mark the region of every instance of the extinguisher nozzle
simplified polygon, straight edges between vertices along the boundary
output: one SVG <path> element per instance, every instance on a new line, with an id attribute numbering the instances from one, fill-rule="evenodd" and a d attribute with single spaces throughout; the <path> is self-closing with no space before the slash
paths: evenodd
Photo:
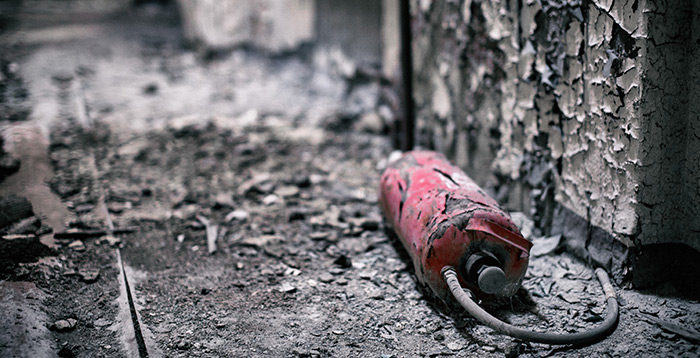
<path id="1" fill-rule="evenodd" d="M 479 273 L 478 280 L 478 285 L 481 291 L 488 294 L 495 294 L 501 291 L 504 287 L 506 283 L 506 279 L 505 274 L 502 269 L 496 266 L 490 266 L 485 268 Z"/>

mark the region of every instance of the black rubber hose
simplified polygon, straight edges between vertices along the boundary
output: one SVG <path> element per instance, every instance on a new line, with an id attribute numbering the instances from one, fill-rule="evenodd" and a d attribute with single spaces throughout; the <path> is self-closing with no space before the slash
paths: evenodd
<path id="1" fill-rule="evenodd" d="M 603 338 L 615 328 L 618 318 L 618 304 L 614 290 L 606 272 L 601 267 L 595 270 L 596 275 L 603 288 L 607 303 L 607 313 L 602 323 L 591 330 L 567 334 L 536 332 L 514 326 L 497 319 L 477 305 L 471 298 L 471 292 L 462 288 L 458 281 L 456 272 L 453 267 L 447 266 L 442 270 L 443 276 L 456 300 L 473 316 L 479 321 L 499 333 L 526 341 L 557 345 L 581 345 L 595 342 Z"/>

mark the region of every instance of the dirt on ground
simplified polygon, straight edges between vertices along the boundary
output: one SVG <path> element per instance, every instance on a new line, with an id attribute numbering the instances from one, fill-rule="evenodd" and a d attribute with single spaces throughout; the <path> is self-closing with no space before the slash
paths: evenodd
<path id="1" fill-rule="evenodd" d="M 617 329 L 603 341 L 586 347 L 536 345 L 497 334 L 457 308 L 436 299 L 416 282 L 408 256 L 383 221 L 376 201 L 379 177 L 391 152 L 391 105 L 381 93 L 391 90 L 383 79 L 339 73 L 340 59 L 319 48 L 274 58 L 247 48 L 204 57 L 184 46 L 175 19 L 156 20 L 151 9 L 93 21 L 42 21 L 38 14 L 18 16 L 18 25 L 4 34 L 3 41 L 19 49 L 5 59 L 16 75 L 0 79 L 21 86 L 29 96 L 17 105 L 32 108 L 0 122 L 7 154 L 21 163 L 0 185 L 3 201 L 12 193 L 31 202 L 31 211 L 2 230 L 1 258 L 10 262 L 0 273 L 4 329 L 0 331 L 0 356 L 116 357 L 121 356 L 217 357 L 438 357 L 699 356 L 700 302 L 679 297 L 671 286 L 641 293 L 626 285 L 617 288 L 622 311 Z M 512 213 L 525 235 L 536 242 L 523 288 L 507 305 L 487 308 L 495 315 L 511 323 L 543 331 L 570 332 L 590 329 L 606 316 L 603 293 L 589 266 L 560 250 L 560 237 L 542 238 L 525 215 Z M 51 173 L 46 181 L 32 181 L 33 173 L 45 173 L 44 162 Z M 26 147 L 44 155 L 28 157 Z M 69 40 L 54 35 L 67 29 Z M 22 141 L 40 134 L 44 140 Z"/>

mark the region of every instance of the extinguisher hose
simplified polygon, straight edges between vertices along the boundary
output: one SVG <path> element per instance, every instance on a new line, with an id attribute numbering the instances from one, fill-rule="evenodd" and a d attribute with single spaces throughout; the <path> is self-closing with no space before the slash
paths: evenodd
<path id="1" fill-rule="evenodd" d="M 560 334 L 556 333 L 535 332 L 508 324 L 491 315 L 479 306 L 471 297 L 471 292 L 462 288 L 457 278 L 456 270 L 452 267 L 447 266 L 442 269 L 443 276 L 456 300 L 465 309 L 480 322 L 498 332 L 521 340 L 556 345 L 581 345 L 595 342 L 610 333 L 617 323 L 619 310 L 615 292 L 605 270 L 599 267 L 595 271 L 596 275 L 603 288 L 607 303 L 607 313 L 603 321 L 593 329 L 581 332 Z"/>

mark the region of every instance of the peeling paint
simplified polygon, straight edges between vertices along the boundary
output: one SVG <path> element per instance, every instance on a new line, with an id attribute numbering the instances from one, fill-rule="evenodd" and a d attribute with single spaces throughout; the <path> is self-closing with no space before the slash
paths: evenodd
<path id="1" fill-rule="evenodd" d="M 430 148 L 425 133 L 441 133 L 450 125 L 455 128 L 473 127 L 466 141 L 490 138 L 486 143 L 449 143 L 460 138 L 457 134 L 442 144 L 446 148 L 465 148 L 446 153 L 454 159 L 467 149 L 465 170 L 481 185 L 499 194 L 508 209 L 522 211 L 532 208 L 531 214 L 544 231 L 563 226 L 552 213 L 539 212 L 543 207 L 562 206 L 626 247 L 661 242 L 681 242 L 700 250 L 700 185 L 700 100 L 700 50 L 700 9 L 697 5 L 650 0 L 534 1 L 472 1 L 434 2 L 431 9 L 417 12 L 414 27 L 420 58 L 416 67 L 416 88 L 418 143 Z M 555 171 L 545 182 L 530 184 L 534 157 Z M 451 99 L 449 108 L 436 94 L 444 90 L 431 79 L 438 73 L 445 78 L 459 78 L 448 85 Z M 456 19 L 463 38 L 436 25 L 447 19 Z M 473 163 L 475 157 L 490 160 L 491 170 Z M 583 240 L 584 249 L 592 240 L 585 237 L 569 237 L 570 240 Z"/>

